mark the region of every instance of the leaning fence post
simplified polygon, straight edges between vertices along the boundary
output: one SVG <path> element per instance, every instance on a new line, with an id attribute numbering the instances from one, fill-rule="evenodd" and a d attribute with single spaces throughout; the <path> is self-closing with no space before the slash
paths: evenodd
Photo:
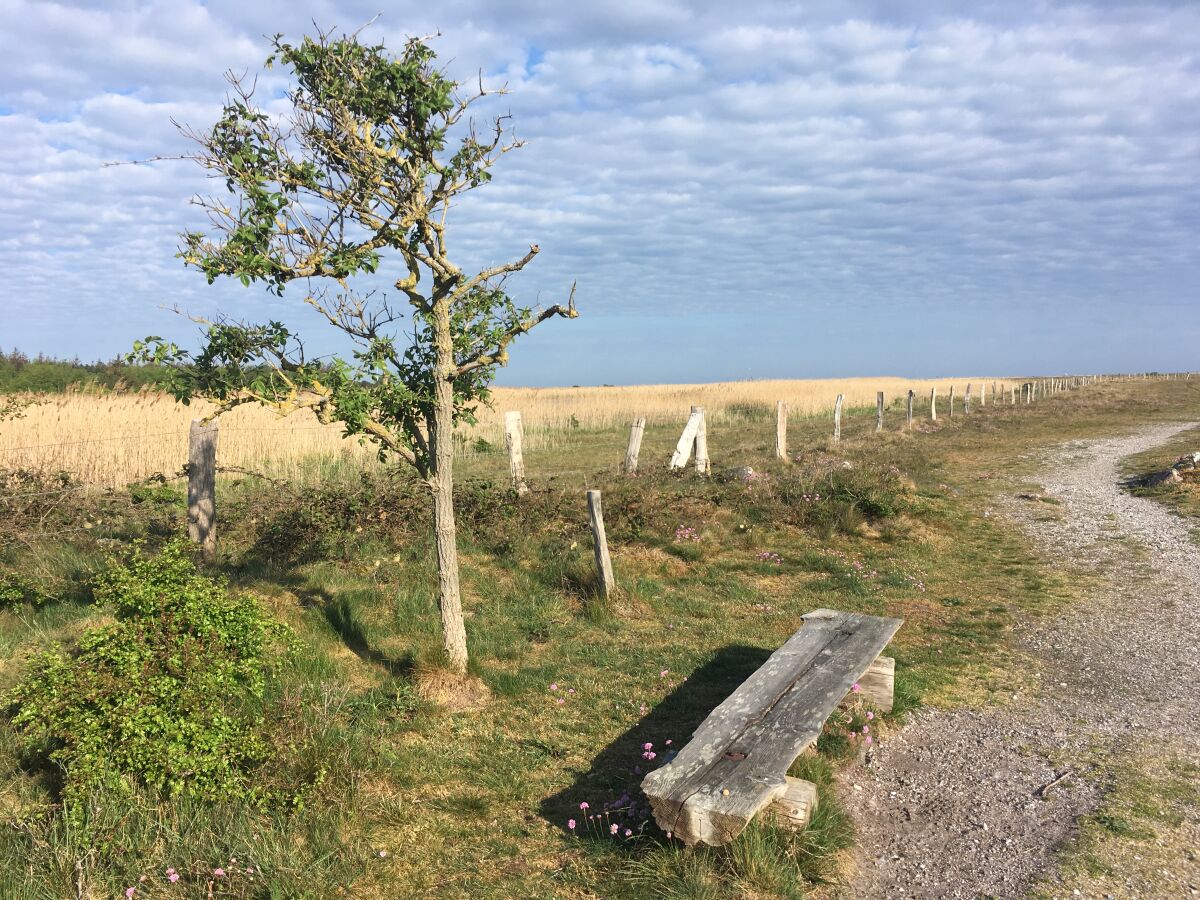
<path id="1" fill-rule="evenodd" d="M 913 389 L 909 389 L 907 397 L 907 427 L 911 429 L 913 420 L 913 411 L 915 391 Z"/>
<path id="2" fill-rule="evenodd" d="M 788 407 L 786 401 L 778 400 L 776 406 L 776 421 L 775 454 L 776 459 L 787 459 L 787 437 Z"/>
<path id="3" fill-rule="evenodd" d="M 208 562 L 216 561 L 215 483 L 218 436 L 218 419 L 207 423 L 200 419 L 195 419 L 190 422 L 189 435 L 188 482 L 188 513 L 187 518 L 189 539 L 201 546 L 203 559 Z"/>
<path id="4" fill-rule="evenodd" d="M 519 497 L 527 494 L 529 490 L 525 480 L 525 473 L 523 461 L 523 429 L 520 411 L 510 411 L 505 413 L 505 439 L 510 461 L 510 472 L 512 483 Z"/>
<path id="5" fill-rule="evenodd" d="M 884 393 L 880 390 L 877 394 L 877 418 L 875 431 L 877 433 L 881 432 L 883 428 L 884 406 Z"/>
<path id="6" fill-rule="evenodd" d="M 833 438 L 834 442 L 839 442 L 841 438 L 841 417 L 844 395 L 838 393 L 834 407 L 834 427 Z"/>
<path id="7" fill-rule="evenodd" d="M 697 407 L 693 408 L 670 461 L 669 468 L 673 470 L 685 466 L 692 452 L 703 413 L 696 413 Z"/>
<path id="8" fill-rule="evenodd" d="M 636 474 L 638 467 L 638 459 L 645 428 L 646 421 L 644 417 L 640 417 L 632 423 L 623 469 L 626 474 Z"/>
<path id="9" fill-rule="evenodd" d="M 710 471 L 710 462 L 707 449 L 706 420 L 704 406 L 694 406 L 690 408 L 692 414 L 699 413 L 699 423 L 697 428 L 694 446 L 695 462 L 695 469 L 698 475 L 707 475 Z"/>
<path id="10" fill-rule="evenodd" d="M 601 593 L 606 599 L 614 594 L 616 589 L 607 542 L 602 512 L 601 495 L 600 490 L 587 490 L 587 499 L 590 524 L 593 536 L 595 558 L 597 566 Z"/>

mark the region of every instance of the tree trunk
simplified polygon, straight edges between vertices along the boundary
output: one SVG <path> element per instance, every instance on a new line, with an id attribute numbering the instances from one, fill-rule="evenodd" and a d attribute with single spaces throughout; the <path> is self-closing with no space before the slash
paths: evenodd
<path id="1" fill-rule="evenodd" d="M 451 378 L 455 363 L 451 336 L 449 309 L 444 301 L 435 305 L 433 317 L 435 344 L 435 398 L 434 419 L 430 432 L 432 463 L 428 481 L 433 497 L 434 526 L 439 584 L 439 606 L 444 647 L 450 668 L 460 674 L 466 674 L 468 657 L 461 598 L 456 540 L 456 527 L 453 503 L 453 386 Z"/>

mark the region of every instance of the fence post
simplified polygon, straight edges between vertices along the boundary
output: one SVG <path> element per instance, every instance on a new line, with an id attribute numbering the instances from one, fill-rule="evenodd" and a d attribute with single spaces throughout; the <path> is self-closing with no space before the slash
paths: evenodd
<path id="1" fill-rule="evenodd" d="M 930 400 L 931 404 L 931 421 L 937 421 L 936 402 L 936 386 L 931 388 Z"/>
<path id="2" fill-rule="evenodd" d="M 913 389 L 909 389 L 907 397 L 907 427 L 911 429 L 913 420 L 913 411 L 915 391 Z"/>
<path id="3" fill-rule="evenodd" d="M 638 459 L 645 428 L 646 421 L 644 417 L 640 417 L 632 423 L 623 469 L 626 474 L 636 474 L 638 467 Z"/>
<path id="4" fill-rule="evenodd" d="M 786 401 L 778 400 L 776 406 L 776 425 L 775 448 L 775 458 L 783 460 L 787 459 L 787 439 L 788 407 Z"/>
<path id="5" fill-rule="evenodd" d="M 673 470 L 685 466 L 692 452 L 696 439 L 702 414 L 696 412 L 697 407 L 693 407 L 684 429 L 678 442 L 669 464 L 669 468 Z"/>
<path id="6" fill-rule="evenodd" d="M 954 406 L 955 390 L 954 385 L 950 385 L 948 398 L 949 416 L 952 420 L 954 416 Z"/>
<path id="7" fill-rule="evenodd" d="M 833 438 L 834 442 L 839 442 L 841 438 L 841 415 L 844 396 L 839 393 L 835 401 L 834 412 L 834 427 Z"/>
<path id="8" fill-rule="evenodd" d="M 880 390 L 877 394 L 877 418 L 875 431 L 878 433 L 882 432 L 883 428 L 884 406 L 884 393 Z"/>
<path id="9" fill-rule="evenodd" d="M 517 492 L 518 496 L 524 496 L 529 490 L 525 480 L 525 473 L 523 461 L 523 428 L 521 415 L 520 411 L 510 411 L 505 413 L 504 421 L 505 425 L 505 439 L 510 461 L 510 474 L 513 485 Z"/>
<path id="10" fill-rule="evenodd" d="M 711 470 L 707 447 L 706 420 L 704 406 L 692 406 L 691 410 L 692 414 L 699 413 L 699 423 L 697 428 L 694 446 L 695 462 L 695 469 L 698 475 L 707 475 Z"/>
<path id="11" fill-rule="evenodd" d="M 201 546 L 203 559 L 207 562 L 214 562 L 216 557 L 215 477 L 218 436 L 218 421 L 214 420 L 207 424 L 198 418 L 190 422 L 189 435 L 188 479 L 188 512 L 187 516 L 189 539 Z"/>
<path id="12" fill-rule="evenodd" d="M 595 558 L 598 571 L 601 593 L 607 599 L 614 594 L 616 589 L 607 542 L 602 512 L 601 495 L 600 490 L 587 490 L 587 500 L 590 524 L 593 536 Z"/>
<path id="13" fill-rule="evenodd" d="M 963 411 L 965 416 L 970 414 L 972 383 L 968 382 L 964 396 Z"/>

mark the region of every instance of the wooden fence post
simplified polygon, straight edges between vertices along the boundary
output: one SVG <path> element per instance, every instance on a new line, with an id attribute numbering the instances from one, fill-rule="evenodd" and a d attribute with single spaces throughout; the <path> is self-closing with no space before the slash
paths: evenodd
<path id="1" fill-rule="evenodd" d="M 883 428 L 884 408 L 884 393 L 880 390 L 877 394 L 877 418 L 875 431 L 878 433 L 882 432 Z"/>
<path id="2" fill-rule="evenodd" d="M 907 427 L 911 429 L 913 420 L 913 411 L 915 392 L 913 389 L 909 389 L 907 397 Z"/>
<path id="3" fill-rule="evenodd" d="M 215 474 L 218 437 L 218 419 L 206 424 L 201 419 L 195 419 L 190 422 L 189 433 L 188 481 L 188 513 L 187 518 L 189 539 L 201 546 L 203 559 L 211 564 L 216 558 Z"/>
<path id="4" fill-rule="evenodd" d="M 594 543 L 594 551 L 598 572 L 600 589 L 603 596 L 609 599 L 615 592 L 616 588 L 606 536 L 602 513 L 601 494 L 600 490 L 587 490 L 587 497 L 589 517 Z"/>
<path id="5" fill-rule="evenodd" d="M 684 429 L 678 442 L 669 464 L 669 468 L 673 470 L 684 467 L 689 459 L 695 443 L 701 419 L 703 414 L 695 412 L 697 408 L 693 407 Z"/>
<path id="6" fill-rule="evenodd" d="M 844 396 L 838 393 L 834 407 L 834 425 L 833 438 L 834 442 L 839 442 L 841 438 L 841 415 Z"/>
<path id="7" fill-rule="evenodd" d="M 509 452 L 511 481 L 519 496 L 524 496 L 529 490 L 525 480 L 525 473 L 523 461 L 523 428 L 521 415 L 520 411 L 510 411 L 505 413 L 504 421 L 506 446 Z"/>
<path id="8" fill-rule="evenodd" d="M 931 388 L 931 416 L 930 414 L 931 421 L 937 421 L 936 400 L 936 386 Z"/>
<path id="9" fill-rule="evenodd" d="M 699 423 L 697 428 L 694 446 L 695 462 L 695 469 L 698 475 L 708 475 L 711 467 L 708 454 L 705 409 L 701 406 L 692 406 L 691 410 L 692 414 L 699 414 Z"/>
<path id="10" fill-rule="evenodd" d="M 949 416 L 952 420 L 954 416 L 954 408 L 955 390 L 954 385 L 951 385 L 949 391 L 948 400 Z"/>
<path id="11" fill-rule="evenodd" d="M 776 421 L 775 454 L 776 459 L 787 460 L 787 439 L 788 407 L 786 401 L 778 400 L 776 406 Z"/>
<path id="12" fill-rule="evenodd" d="M 1016 400 L 1016 392 L 1015 385 L 1010 385 L 1010 405 L 1015 406 L 1017 401 Z"/>
<path id="13" fill-rule="evenodd" d="M 638 467 L 638 459 L 645 428 L 646 421 L 644 417 L 640 417 L 634 421 L 631 427 L 628 445 L 623 467 L 623 471 L 627 474 L 636 474 Z"/>
<path id="14" fill-rule="evenodd" d="M 963 411 L 965 416 L 970 414 L 972 384 L 968 382 L 964 396 Z"/>

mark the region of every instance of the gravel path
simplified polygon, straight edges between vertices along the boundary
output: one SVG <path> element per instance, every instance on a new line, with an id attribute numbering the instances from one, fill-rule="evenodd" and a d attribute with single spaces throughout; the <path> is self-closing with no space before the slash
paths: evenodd
<path id="1" fill-rule="evenodd" d="M 1055 850 L 1072 833 L 1078 816 L 1094 810 L 1102 797 L 1102 778 L 1083 770 L 1045 792 L 1040 791 L 1072 765 L 1084 770 L 1088 760 L 1115 757 L 1165 733 L 1195 751 L 1200 732 L 1191 686 L 1200 663 L 1200 549 L 1191 541 L 1187 524 L 1152 501 L 1133 497 L 1119 489 L 1119 459 L 1163 444 L 1190 424 L 1154 426 L 1128 437 L 1066 444 L 1052 452 L 1040 479 L 1048 495 L 1061 502 L 1061 508 L 1012 498 L 1003 511 L 1022 525 L 1048 556 L 1069 560 L 1070 567 L 1106 573 L 1104 589 L 1052 619 L 1017 625 L 1016 643 L 1033 659 L 1044 691 L 988 711 L 927 711 L 913 716 L 904 729 L 881 744 L 873 760 L 849 784 L 861 831 L 860 869 L 846 896 L 862 898 L 935 897 L 1023 897 L 1034 883 L 1053 872 Z M 1050 508 L 1064 513 L 1059 521 L 1038 521 Z M 1129 896 L 1161 896 L 1132 884 Z M 1189 896 L 1189 885 L 1181 874 L 1178 881 L 1179 895 Z M 1143 545 L 1150 553 L 1139 553 L 1130 542 Z"/>

